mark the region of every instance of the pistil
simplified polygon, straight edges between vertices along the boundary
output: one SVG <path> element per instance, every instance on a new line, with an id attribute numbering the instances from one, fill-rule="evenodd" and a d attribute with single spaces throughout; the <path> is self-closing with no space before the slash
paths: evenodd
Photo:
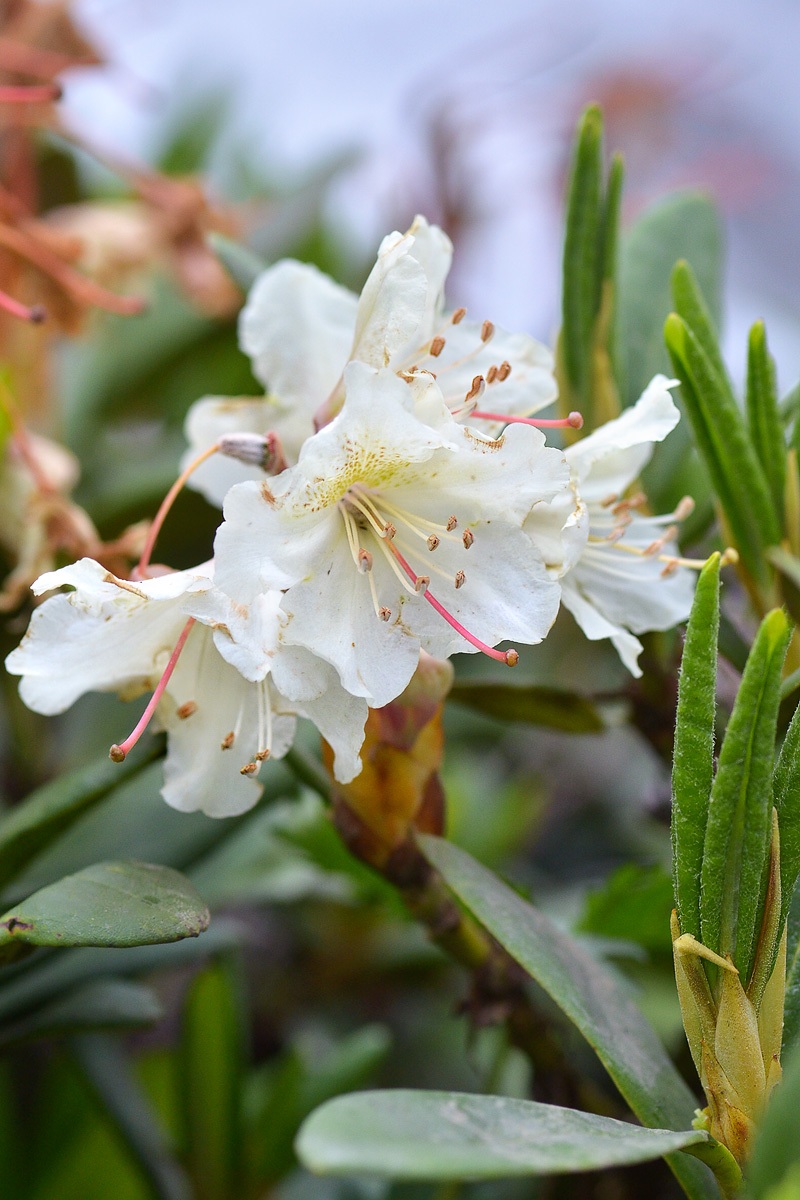
<path id="1" fill-rule="evenodd" d="M 124 761 L 127 755 L 136 744 L 147 727 L 161 699 L 177 663 L 191 629 L 195 622 L 195 618 L 189 618 L 180 635 L 164 671 L 139 721 L 130 735 L 123 743 L 111 745 L 109 753 L 110 758 L 117 763 Z"/>

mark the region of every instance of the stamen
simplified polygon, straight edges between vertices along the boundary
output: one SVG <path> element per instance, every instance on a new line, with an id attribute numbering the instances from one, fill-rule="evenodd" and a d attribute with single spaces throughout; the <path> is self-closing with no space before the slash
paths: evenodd
<path id="1" fill-rule="evenodd" d="M 378 614 L 381 619 L 385 621 L 389 620 L 391 616 L 391 610 L 385 606 L 381 606 L 378 611 Z"/>
<path id="2" fill-rule="evenodd" d="M 649 557 L 654 556 L 662 551 L 668 542 L 674 540 L 677 536 L 679 531 L 677 525 L 670 525 L 662 534 L 660 537 L 655 540 L 645 549 L 644 554 Z"/>
<path id="3" fill-rule="evenodd" d="M 486 344 L 491 340 L 495 332 L 495 326 L 491 321 L 485 320 L 482 325 L 480 337 L 482 342 Z"/>
<path id="4" fill-rule="evenodd" d="M 430 584 L 430 576 L 416 576 L 414 587 L 415 592 L 419 594 L 425 594 Z"/>
<path id="5" fill-rule="evenodd" d="M 431 342 L 429 353 L 431 357 L 438 357 L 441 353 L 445 346 L 446 342 L 445 338 L 438 334 Z"/>
<path id="6" fill-rule="evenodd" d="M 235 740 L 235 732 L 231 731 L 226 735 L 221 744 L 221 748 L 223 751 L 231 749 Z"/>
<path id="7" fill-rule="evenodd" d="M 469 404 L 470 402 L 477 401 L 483 393 L 485 389 L 485 381 L 483 375 L 478 375 L 473 378 L 472 385 L 465 397 L 465 403 Z"/>
<path id="8" fill-rule="evenodd" d="M 359 548 L 358 553 L 358 565 L 361 573 L 367 573 L 372 571 L 373 561 L 373 557 L 370 552 L 363 548 Z"/>
<path id="9" fill-rule="evenodd" d="M 458 570 L 455 576 L 455 588 L 458 589 L 462 587 L 465 582 L 466 578 L 465 574 L 463 570 Z"/>
<path id="10" fill-rule="evenodd" d="M 615 504 L 619 498 L 619 493 L 609 493 L 600 503 L 601 507 L 607 508 Z"/>
<path id="11" fill-rule="evenodd" d="M 196 712 L 198 707 L 196 701 L 188 701 L 176 709 L 176 714 L 179 719 L 184 720 L 190 717 Z"/>
<path id="12" fill-rule="evenodd" d="M 455 529 L 458 523 L 457 518 L 452 514 L 448 519 L 446 526 L 447 531 L 451 531 Z"/>
<path id="13" fill-rule="evenodd" d="M 492 365 L 487 372 L 486 377 L 486 381 L 487 385 L 493 384 L 497 378 L 498 374 L 498 368 L 496 365 Z"/>
<path id="14" fill-rule="evenodd" d="M 60 85 L 52 83 L 40 85 L 6 85 L 0 86 L 0 104 L 36 104 L 49 103 L 60 100 L 62 93 L 62 89 Z"/>
<path id="15" fill-rule="evenodd" d="M 467 310 L 463 306 L 454 311 L 451 317 L 451 322 L 453 325 L 457 325 L 463 320 L 466 315 Z"/>
<path id="16" fill-rule="evenodd" d="M 0 289 L 0 308 L 19 319 L 34 324 L 41 324 L 46 318 L 46 311 L 42 305 L 38 304 L 31 306 L 26 306 Z"/>
<path id="17" fill-rule="evenodd" d="M 462 541 L 465 549 L 469 549 L 474 542 L 474 535 L 470 529 L 464 529 L 462 536 Z"/>
<path id="18" fill-rule="evenodd" d="M 577 412 L 571 412 L 567 418 L 551 419 L 536 419 L 479 411 L 473 411 L 471 415 L 476 418 L 498 421 L 506 423 L 519 423 L 533 426 L 539 428 L 571 428 L 578 429 L 582 428 L 584 422 L 581 414 Z"/>
<path id="19" fill-rule="evenodd" d="M 145 578 L 155 544 L 162 525 L 180 491 L 189 477 L 198 466 L 218 451 L 218 443 L 215 443 L 196 458 L 181 474 L 169 490 L 163 501 L 152 523 L 138 564 L 131 577 L 140 579 Z"/>
<path id="20" fill-rule="evenodd" d="M 505 360 L 498 369 L 498 380 L 501 382 L 505 380 L 511 373 L 511 365 Z"/>
<path id="21" fill-rule="evenodd" d="M 462 636 L 477 649 L 498 661 L 503 662 L 510 666 L 514 666 L 518 662 L 519 656 L 517 651 L 513 649 L 506 651 L 497 650 L 484 643 L 468 631 L 444 607 L 430 592 L 427 577 L 420 577 L 424 583 L 424 589 L 420 593 L 445 620 Z M 418 578 L 408 563 L 394 546 L 390 545 L 388 549 L 401 565 L 416 588 Z"/>
<path id="22" fill-rule="evenodd" d="M 433 551 L 439 546 L 440 542 L 440 538 L 435 534 L 431 534 L 427 539 L 427 545 L 429 551 Z"/>
<path id="23" fill-rule="evenodd" d="M 141 718 L 128 738 L 121 744 L 115 744 L 110 748 L 109 757 L 115 762 L 122 762 L 139 739 L 149 723 L 164 692 L 182 651 L 189 633 L 195 622 L 195 618 L 189 618 L 181 633 L 165 669 Z"/>

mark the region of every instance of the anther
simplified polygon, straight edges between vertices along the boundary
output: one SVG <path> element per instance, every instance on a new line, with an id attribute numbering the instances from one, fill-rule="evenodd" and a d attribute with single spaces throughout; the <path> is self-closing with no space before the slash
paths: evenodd
<path id="1" fill-rule="evenodd" d="M 431 534 L 427 539 L 427 546 L 429 551 L 433 551 L 439 546 L 440 542 L 440 538 L 435 534 Z"/>
<path id="2" fill-rule="evenodd" d="M 505 360 L 498 369 L 498 380 L 502 382 L 511 374 L 511 365 Z"/>
<path id="3" fill-rule="evenodd" d="M 495 326 L 491 321 L 485 320 L 482 325 L 480 337 L 482 342 L 486 344 L 491 340 L 495 332 Z"/>
<path id="4" fill-rule="evenodd" d="M 720 566 L 722 567 L 738 563 L 739 559 L 738 551 L 732 547 L 728 547 L 724 551 L 720 559 Z"/>
<path id="5" fill-rule="evenodd" d="M 359 548 L 358 553 L 358 568 L 361 573 L 365 573 L 371 571 L 373 566 L 373 557 L 370 552 L 363 548 Z"/>
<path id="6" fill-rule="evenodd" d="M 184 720 L 193 715 L 197 710 L 197 705 L 195 701 L 188 701 L 176 709 L 176 714 L 179 719 Z"/>
<path id="7" fill-rule="evenodd" d="M 670 525 L 662 534 L 659 538 L 653 541 L 644 551 L 645 556 L 651 556 L 660 553 L 664 548 L 667 543 L 673 540 L 677 537 L 679 531 L 677 525 Z"/>
<path id="8" fill-rule="evenodd" d="M 607 508 L 615 504 L 619 499 L 619 493 L 613 492 L 606 496 L 600 503 L 602 507 Z"/>
<path id="9" fill-rule="evenodd" d="M 674 515 L 675 521 L 679 522 L 685 520 L 693 511 L 696 503 L 692 497 L 687 495 L 681 499 L 675 509 Z"/>
<path id="10" fill-rule="evenodd" d="M 381 606 L 378 611 L 378 614 L 381 620 L 386 621 L 390 620 L 391 614 L 391 610 L 385 606 Z"/>
<path id="11" fill-rule="evenodd" d="M 462 587 L 465 582 L 466 577 L 463 570 L 459 570 L 455 576 L 455 588 L 458 589 Z"/>
<path id="12" fill-rule="evenodd" d="M 387 522 L 384 527 L 383 536 L 388 541 L 392 541 L 396 535 L 396 527 L 391 522 Z"/>
<path id="13" fill-rule="evenodd" d="M 492 365 L 487 372 L 486 377 L 486 382 L 488 386 L 494 383 L 497 377 L 498 373 L 498 369 L 496 365 Z"/>
<path id="14" fill-rule="evenodd" d="M 264 749 L 257 752 L 254 757 L 255 762 L 260 763 L 265 761 L 269 759 L 271 752 L 269 749 Z"/>
<path id="15" fill-rule="evenodd" d="M 465 397 L 465 403 L 469 403 L 480 398 L 485 388 L 485 381 L 483 375 L 478 375 L 473 378 L 472 385 Z"/>
<path id="16" fill-rule="evenodd" d="M 677 571 L 679 565 L 677 561 L 673 559 L 666 564 L 660 574 L 662 578 L 666 578 L 673 574 Z"/>
<path id="17" fill-rule="evenodd" d="M 279 436 L 273 432 L 262 435 L 250 432 L 239 433 L 223 435 L 219 440 L 218 447 L 220 453 L 245 463 L 257 466 L 269 474 L 278 474 L 288 466 Z"/>
<path id="18" fill-rule="evenodd" d="M 221 742 L 221 747 L 222 751 L 231 749 L 235 740 L 235 731 L 230 731 Z"/>
<path id="19" fill-rule="evenodd" d="M 441 353 L 445 346 L 445 338 L 438 334 L 431 342 L 429 353 L 431 357 L 438 357 Z"/>
<path id="20" fill-rule="evenodd" d="M 424 576 L 417 576 L 414 583 L 415 592 L 419 594 L 424 594 L 427 590 L 430 584 L 430 577 Z"/>
<path id="21" fill-rule="evenodd" d="M 455 325 L 459 324 L 465 317 L 467 311 L 465 307 L 460 307 L 453 312 L 451 319 L 452 324 Z"/>
<path id="22" fill-rule="evenodd" d="M 250 776 L 256 774 L 261 764 L 257 762 L 249 762 L 240 768 L 240 773 L 244 776 Z"/>
<path id="23" fill-rule="evenodd" d="M 465 549 L 469 549 L 474 542 L 474 535 L 470 529 L 464 529 L 462 536 L 462 541 Z"/>
<path id="24" fill-rule="evenodd" d="M 455 515 L 451 515 L 448 519 L 446 526 L 447 531 L 450 532 L 456 528 L 458 523 Z"/>

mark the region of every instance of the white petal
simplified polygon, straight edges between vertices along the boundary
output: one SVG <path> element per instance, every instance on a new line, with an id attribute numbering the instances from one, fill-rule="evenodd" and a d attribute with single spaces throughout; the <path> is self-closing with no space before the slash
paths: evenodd
<path id="1" fill-rule="evenodd" d="M 313 423 L 307 414 L 287 412 L 272 397 L 256 398 L 242 397 L 236 398 L 204 397 L 190 407 L 183 430 L 189 445 L 181 460 L 181 470 L 185 470 L 201 453 L 216 443 L 222 435 L 241 432 L 264 434 L 272 431 L 279 435 L 287 462 L 295 461 L 303 441 L 313 433 Z M 222 454 L 215 454 L 197 467 L 188 478 L 187 486 L 200 492 L 212 504 L 221 507 L 226 493 L 234 484 L 249 480 L 262 481 L 265 477 L 264 471 Z"/>
<path id="2" fill-rule="evenodd" d="M 240 316 L 239 331 L 241 348 L 253 359 L 253 372 L 286 409 L 299 410 L 310 419 L 336 385 L 352 344 L 357 302 L 355 296 L 310 265 L 284 259 L 266 270 L 255 282 Z"/>
<path id="3" fill-rule="evenodd" d="M 425 315 L 428 286 L 424 268 L 411 253 L 414 242 L 414 235 L 394 232 L 383 239 L 376 262 L 364 286 L 358 304 L 353 343 L 349 357 L 377 368 L 387 366 L 398 351 L 407 345 L 420 329 Z"/>
<path id="4" fill-rule="evenodd" d="M 197 625 L 187 642 L 157 713 L 168 734 L 168 754 L 165 762 L 163 796 L 170 805 L 183 811 L 201 810 L 213 817 L 236 815 L 252 807 L 258 801 L 262 788 L 258 776 L 241 774 L 241 769 L 261 749 L 259 733 L 264 734 L 265 720 L 259 725 L 259 688 L 266 689 L 268 684 L 251 684 L 220 657 L 214 646 L 210 631 Z M 291 744 L 294 728 L 293 717 L 272 715 L 272 757 L 281 757 Z M 198 706 L 192 714 L 182 719 L 178 715 L 178 708 L 190 702 Z M 233 745 L 227 749 L 221 748 L 229 734 L 235 731 Z M 259 776 L 270 770 L 268 761 L 261 765 Z"/>
<path id="5" fill-rule="evenodd" d="M 84 560 L 41 577 L 34 586 L 38 593 L 68 583 L 77 590 L 47 599 L 34 613 L 21 645 L 7 657 L 7 670 L 21 676 L 20 693 L 26 705 L 47 715 L 63 711 L 88 690 L 136 692 L 155 685 L 187 620 L 183 608 L 187 591 L 208 583 L 193 572 L 177 572 L 137 584 L 117 580 L 94 560 Z"/>
<path id="6" fill-rule="evenodd" d="M 185 610 L 211 629 L 215 646 L 224 659 L 247 679 L 253 682 L 263 680 L 269 673 L 278 650 L 282 615 L 280 611 L 281 592 L 276 590 L 259 593 L 249 605 L 237 604 L 216 587 L 190 599 Z"/>
<path id="7" fill-rule="evenodd" d="M 637 661 L 642 649 L 641 643 L 625 629 L 607 620 L 594 606 L 590 599 L 580 592 L 571 573 L 562 580 L 562 603 L 573 615 L 587 638 L 593 640 L 611 639 L 624 665 L 636 677 L 640 677 L 642 673 Z"/>
<path id="8" fill-rule="evenodd" d="M 538 549 L 547 568 L 556 578 L 560 578 L 575 565 L 586 547 L 589 531 L 589 516 L 587 508 L 573 483 L 570 487 L 557 494 L 553 500 L 536 504 L 525 521 L 523 528 Z"/>
<path id="9" fill-rule="evenodd" d="M 659 375 L 653 379 L 635 405 L 568 448 L 565 453 L 579 485 L 582 497 L 588 502 L 598 502 L 611 494 L 621 494 L 639 474 L 651 455 L 654 442 L 663 440 L 679 421 L 680 413 L 667 389 L 677 383 Z"/>

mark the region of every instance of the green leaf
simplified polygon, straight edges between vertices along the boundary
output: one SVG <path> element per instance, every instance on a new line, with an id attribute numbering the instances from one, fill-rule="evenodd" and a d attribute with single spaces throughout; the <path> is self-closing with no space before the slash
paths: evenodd
<path id="1" fill-rule="evenodd" d="M 787 916 L 787 957 L 784 1014 L 783 1045 L 783 1055 L 800 1047 L 800 889 L 796 888 L 789 904 Z"/>
<path id="2" fill-rule="evenodd" d="M 603 719 L 594 704 L 588 699 L 556 688 L 474 684 L 457 680 L 449 695 L 450 699 L 493 717 L 505 720 L 519 721 L 569 732 L 582 733 L 600 732 L 604 727 Z"/>
<path id="3" fill-rule="evenodd" d="M 17 1022 L 5 1025 L 0 1032 L 0 1045 L 87 1030 L 133 1029 L 149 1026 L 163 1017 L 162 1006 L 152 989 L 140 984 L 112 978 L 91 982 L 43 1006 Z"/>
<path id="4" fill-rule="evenodd" d="M 246 294 L 250 289 L 258 276 L 267 265 L 262 258 L 247 247 L 216 232 L 211 232 L 206 237 L 207 244 L 220 261 L 235 284 Z"/>
<path id="5" fill-rule="evenodd" d="M 34 946 L 133 946 L 168 942 L 199 935 L 208 925 L 209 911 L 194 889 L 184 877 L 170 868 L 141 863 L 107 862 L 89 867 L 33 894 L 0 917 L 0 955 L 13 955 L 18 943 Z"/>
<path id="6" fill-rule="evenodd" d="M 788 1170 L 795 1164 L 800 1163 L 800 1149 L 797 1136 L 798 1126 L 797 1114 L 800 1107 L 800 1054 L 795 1051 L 786 1067 L 781 1084 L 775 1089 L 763 1119 L 747 1170 L 748 1195 L 754 1200 L 760 1200 L 767 1195 L 768 1190 L 781 1182 Z"/>
<path id="7" fill-rule="evenodd" d="M 185 1155 L 198 1200 L 228 1200 L 239 1193 L 237 1174 L 240 1168 L 241 1128 L 241 1094 L 244 1064 L 244 1023 L 240 993 L 229 964 L 217 961 L 199 974 L 190 988 L 184 1013 L 180 1061 Z"/>
<path id="8" fill-rule="evenodd" d="M 754 446 L 771 491 L 777 523 L 782 530 L 783 524 L 787 448 L 783 424 L 779 410 L 774 360 L 768 351 L 764 321 L 756 321 L 750 332 L 748 346 L 746 408 L 749 431 Z"/>
<path id="9" fill-rule="evenodd" d="M 4 889 L 32 858 L 52 842 L 79 817 L 106 797 L 115 786 L 134 777 L 163 752 L 161 740 L 155 740 L 139 755 L 131 757 L 120 764 L 112 763 L 107 755 L 38 789 L 4 815 L 0 822 L 0 890 Z"/>
<path id="10" fill-rule="evenodd" d="M 782 546 L 772 546 L 766 550 L 765 555 L 769 562 L 776 568 L 781 594 L 781 598 L 791 617 L 796 621 L 800 620 L 800 560 Z"/>
<path id="11" fill-rule="evenodd" d="M 763 909 L 773 801 L 772 782 L 775 736 L 782 667 L 790 632 L 788 622 L 781 609 L 772 611 L 761 624 L 742 679 L 720 753 L 718 769 L 711 790 L 701 873 L 701 941 L 710 949 L 723 955 L 730 952 L 745 984 L 749 978 Z"/>
<path id="12" fill-rule="evenodd" d="M 673 890 L 670 876 L 660 867 L 645 867 L 631 863 L 619 868 L 602 888 L 590 892 L 586 897 L 585 911 L 576 928 L 580 932 L 593 933 L 609 938 L 631 941 L 652 951 L 670 954 L 669 915 L 673 902 Z"/>
<path id="13" fill-rule="evenodd" d="M 632 1110 L 648 1127 L 688 1127 L 696 1105 L 695 1098 L 671 1062 L 653 1030 L 632 999 L 626 986 L 595 961 L 573 940 L 504 883 L 454 845 L 430 836 L 419 837 L 423 852 L 457 896 L 518 963 L 534 978 L 587 1039 Z M 710 1200 L 717 1195 L 710 1173 L 699 1163 L 681 1157 L 670 1159 L 670 1164 L 690 1198 Z"/>
<path id="14" fill-rule="evenodd" d="M 697 191 L 679 191 L 657 201 L 643 210 L 622 240 L 619 269 L 619 327 L 625 354 L 623 371 L 626 382 L 625 405 L 633 405 L 655 373 L 669 373 L 669 361 L 663 342 L 664 321 L 672 309 L 670 279 L 675 262 L 683 258 L 690 262 L 717 323 L 719 319 L 722 275 L 722 225 L 712 198 Z"/>
<path id="15" fill-rule="evenodd" d="M 667 319 L 664 334 L 675 372 L 681 382 L 681 394 L 690 419 L 697 446 L 710 474 L 718 498 L 743 561 L 755 579 L 763 580 L 766 575 L 763 558 L 765 545 L 779 542 L 780 537 L 766 480 L 751 443 L 738 407 L 695 334 L 677 314 L 671 314 Z"/>
<path id="16" fill-rule="evenodd" d="M 675 263 L 670 280 L 674 309 L 694 335 L 711 365 L 718 380 L 729 400 L 735 404 L 733 387 L 719 347 L 719 335 L 716 325 L 694 272 L 689 262 L 682 259 Z"/>
<path id="17" fill-rule="evenodd" d="M 70 1047 L 88 1082 L 102 1105 L 106 1119 L 110 1118 L 158 1200 L 194 1200 L 185 1172 L 174 1155 L 174 1150 L 149 1101 L 131 1070 L 127 1059 L 114 1039 L 102 1034 L 83 1034 L 71 1040 Z"/>
<path id="18" fill-rule="evenodd" d="M 600 109 L 594 104 L 585 110 L 579 123 L 574 148 L 567 206 L 563 267 L 562 324 L 562 352 L 568 380 L 576 398 L 584 405 L 587 399 L 591 372 L 591 348 L 595 318 L 599 301 L 603 191 L 603 122 Z"/>
<path id="19" fill-rule="evenodd" d="M 709 1139 L 702 1131 L 676 1132 L 643 1128 L 605 1117 L 530 1101 L 498 1096 L 400 1089 L 357 1093 L 336 1098 L 313 1113 L 300 1130 L 296 1145 L 299 1158 L 307 1168 L 317 1173 L 358 1174 L 405 1180 L 475 1180 L 582 1171 L 646 1161 Z"/>
<path id="20" fill-rule="evenodd" d="M 717 644 L 719 624 L 719 587 L 720 555 L 715 553 L 703 568 L 699 577 L 688 624 L 680 671 L 672 777 L 672 818 L 671 823 L 674 891 L 681 931 L 700 938 L 700 882 L 709 800 L 713 778 L 714 729 L 716 705 Z"/>
<path id="21" fill-rule="evenodd" d="M 777 809 L 780 834 L 780 861 L 781 875 L 782 921 L 791 903 L 800 870 L 800 705 L 795 712 L 783 743 L 773 776 L 774 800 Z"/>

